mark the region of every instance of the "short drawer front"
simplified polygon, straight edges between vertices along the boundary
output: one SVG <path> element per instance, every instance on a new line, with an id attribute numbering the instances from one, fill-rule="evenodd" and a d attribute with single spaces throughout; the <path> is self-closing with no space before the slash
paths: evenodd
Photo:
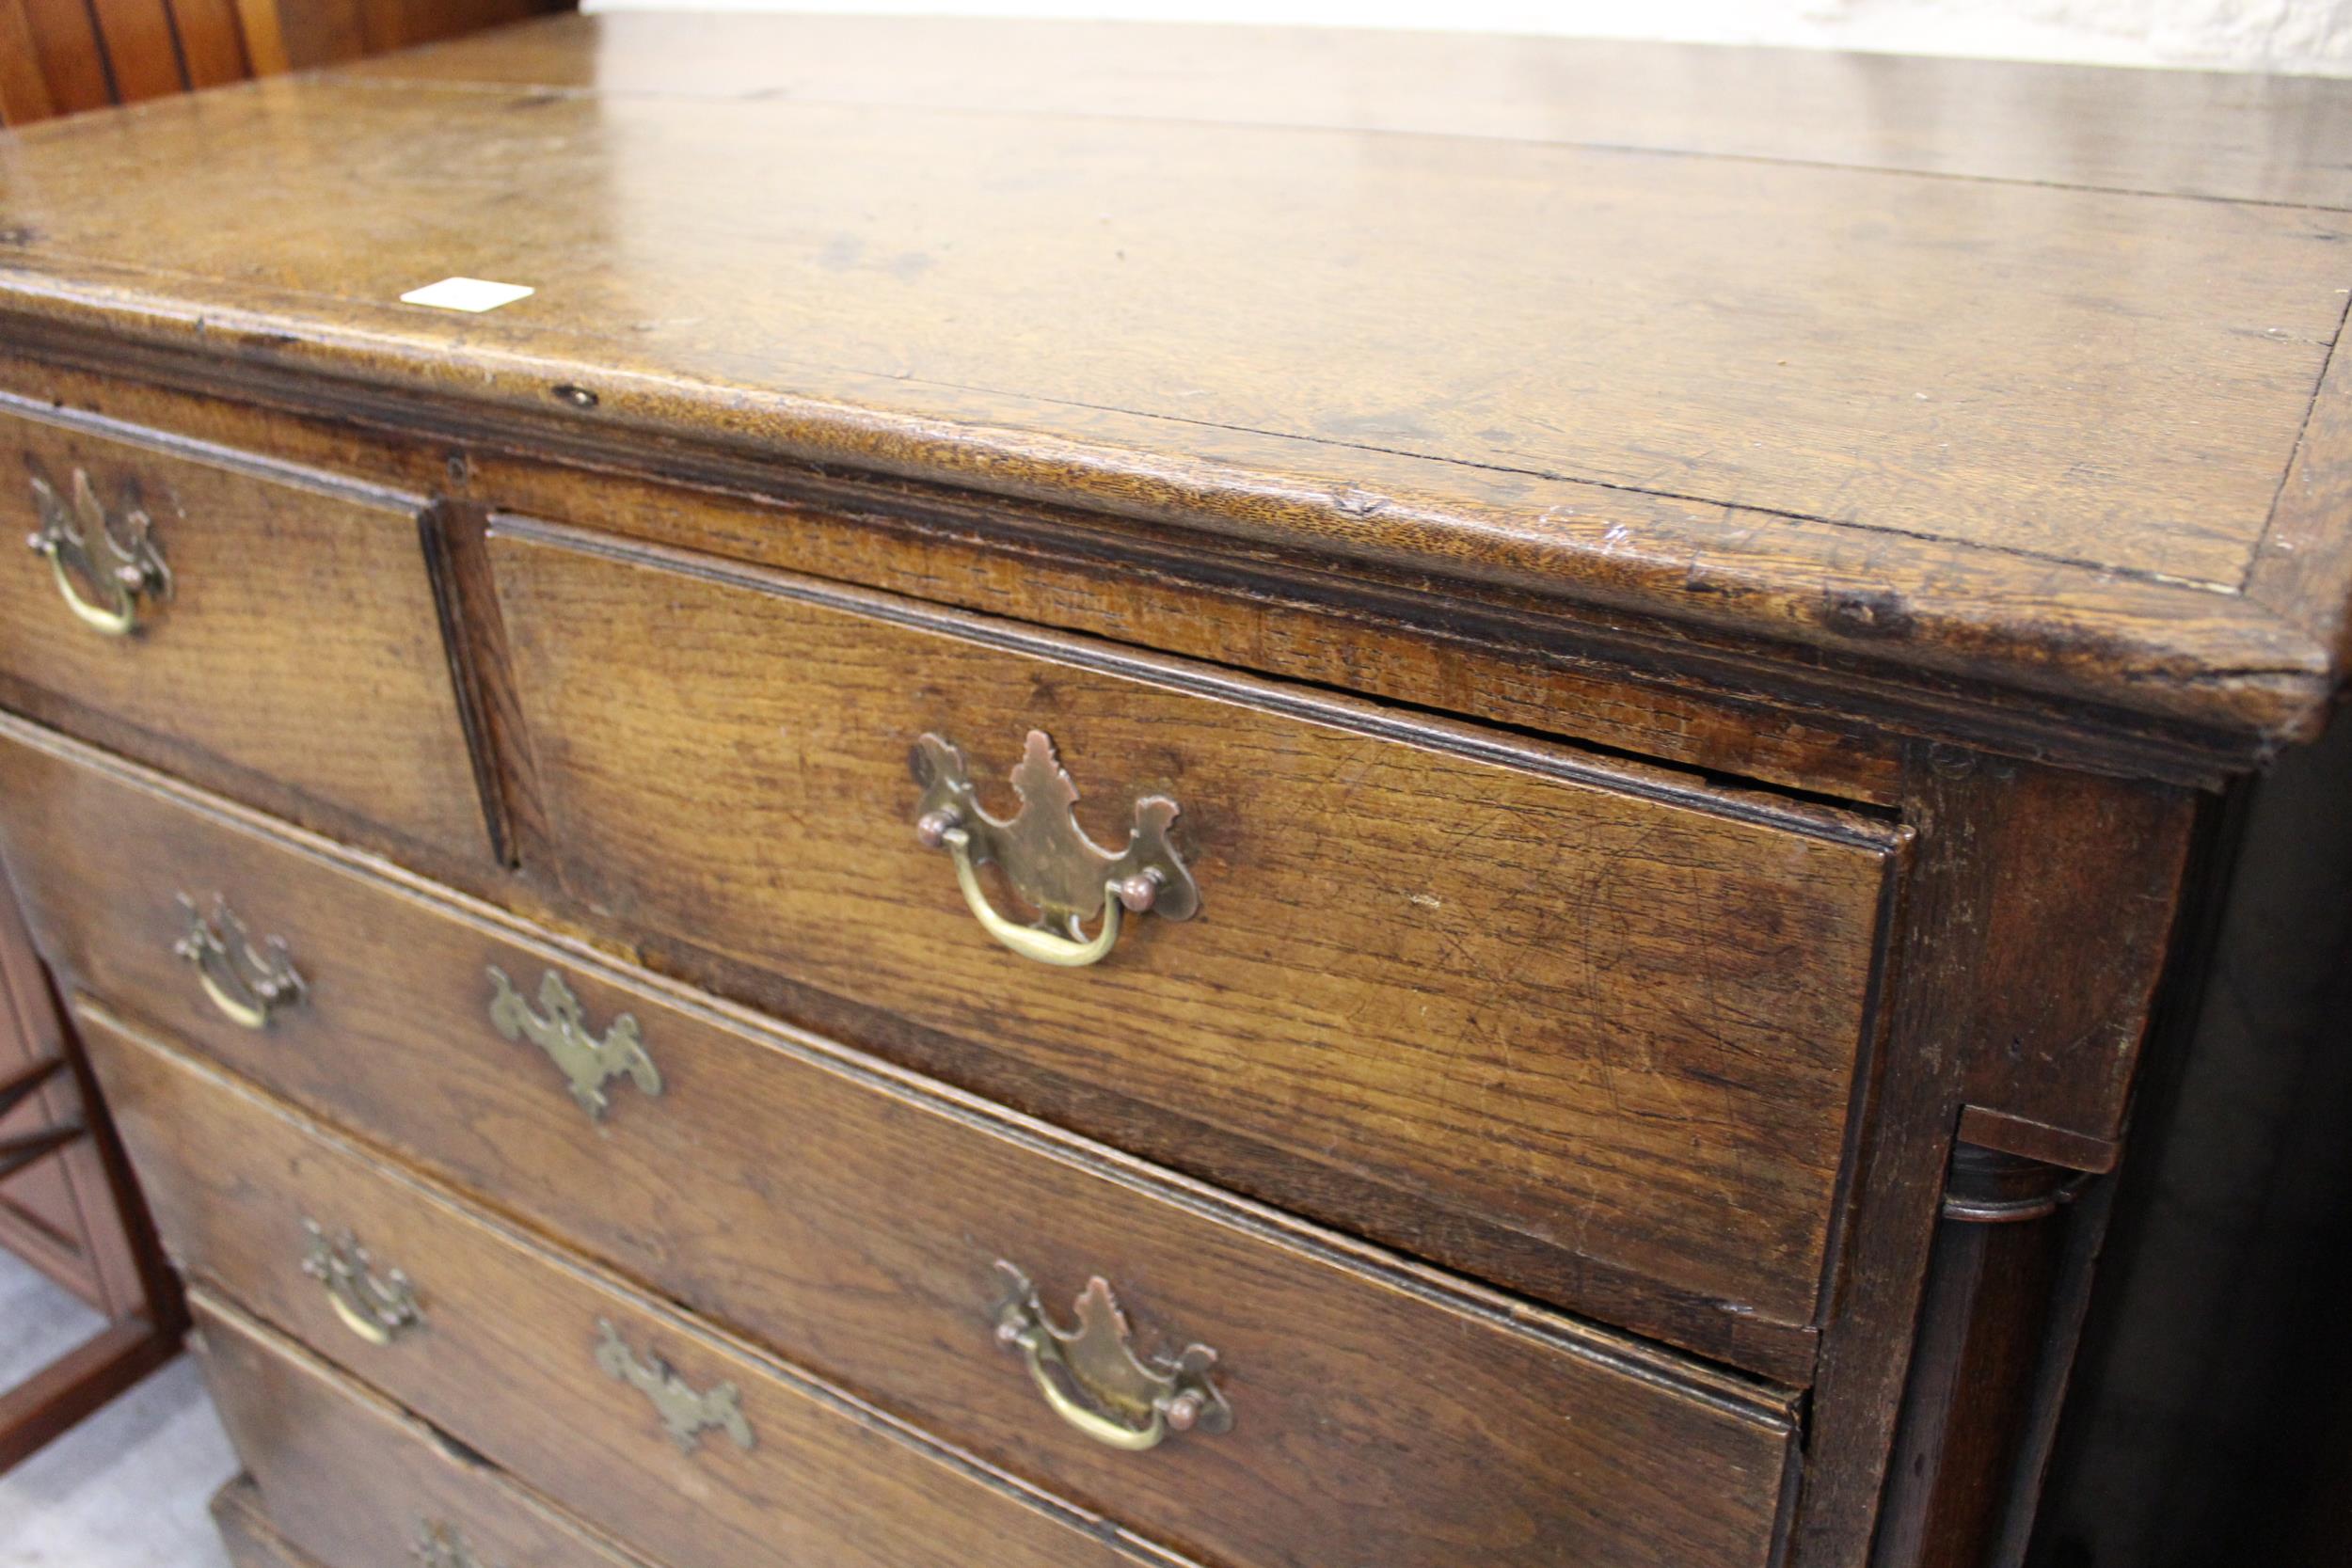
<path id="1" fill-rule="evenodd" d="M 607 1547 L 479 1460 L 459 1454 L 429 1428 L 232 1305 L 199 1290 L 191 1293 L 199 1353 L 212 1397 L 241 1460 L 258 1485 L 272 1533 L 325 1568 L 616 1568 L 644 1566 Z"/>
<path id="2" fill-rule="evenodd" d="M 0 438 L 13 454 L 0 497 L 0 693 L 115 749 L 340 830 L 348 818 L 450 855 L 480 855 L 488 839 L 424 555 L 418 500 L 194 447 L 0 411 Z M 92 583 L 151 568 L 151 587 L 116 601 Z M 40 553 L 24 547 L 28 537 L 56 540 L 62 528 L 80 540 Z"/>
<path id="3" fill-rule="evenodd" d="M 1758 1562 L 1767 1556 L 1791 1434 L 1785 1412 L 1756 1388 L 1685 1367 L 1672 1356 L 1357 1256 L 1348 1245 L 1099 1158 L 1078 1146 L 799 1037 L 712 1013 L 667 986 L 566 953 L 283 839 L 23 744 L 0 744 L 0 777 L 33 816 L 8 850 L 70 977 L 166 1026 L 310 1111 L 390 1145 L 432 1170 L 993 1464 L 1209 1560 L 1293 1565 L 1376 1560 L 1385 1564 Z M 1146 1356 L 1200 1342 L 1218 1354 L 1212 1378 L 1234 1413 L 1231 1431 L 1180 1433 L 1148 1452 L 1122 1451 L 1058 1419 L 993 1327 L 1010 1291 L 1000 1260 L 1030 1275 L 1061 1327 L 1091 1276 L 1114 1290 Z M 93 897 L 91 885 L 209 878 L 268 931 L 288 933 L 309 986 L 304 1000 L 253 1031 L 224 1017 L 169 949 L 170 922 L 140 911 L 170 895 Z M 131 826 L 146 863 L 108 863 L 85 880 L 47 848 L 101 816 Z M 577 1031 L 541 1029 L 576 1006 Z M 532 1021 L 511 1040 L 493 1020 Z"/>
<path id="4" fill-rule="evenodd" d="M 1110 1568 L 1149 1559 L 1089 1531 L 1079 1518 L 995 1482 L 701 1328 L 286 1115 L 231 1080 L 86 1012 L 82 1026 L 169 1249 L 189 1272 L 482 1455 L 555 1504 L 675 1568 L 965 1568 L 981 1560 L 1009 1568 Z M 317 1224 L 330 1251 L 315 1274 L 304 1272 Z M 338 1297 L 321 1276 L 345 1280 Z"/>
<path id="5" fill-rule="evenodd" d="M 751 1000 L 814 1014 L 887 1055 L 1195 1174 L 1542 1296 L 1622 1320 L 1632 1307 L 1708 1322 L 1640 1324 L 1722 1354 L 1739 1324 L 1811 1322 L 1844 1143 L 1890 851 L 1877 825 L 1687 785 L 1457 729 L 1398 727 L 1375 712 L 771 575 L 611 546 L 577 532 L 506 519 L 492 552 L 562 878 L 580 899 L 646 939 L 658 963 Z M 1035 963 L 993 942 L 966 907 L 949 855 L 918 841 L 909 753 L 927 734 L 960 747 L 987 813 L 1009 818 L 1030 731 L 1054 742 L 1094 843 L 1124 846 L 1149 797 L 1176 802 L 1172 838 L 1200 893 L 1193 919 L 1130 915 L 1107 958 L 1082 969 Z M 1029 812 L 1050 820 L 1066 787 L 1030 759 Z M 827 1012 L 810 991 L 890 1016 Z"/>

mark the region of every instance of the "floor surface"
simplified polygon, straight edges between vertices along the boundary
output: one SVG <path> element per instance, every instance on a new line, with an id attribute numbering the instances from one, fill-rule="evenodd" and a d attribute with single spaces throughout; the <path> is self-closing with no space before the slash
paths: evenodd
<path id="1" fill-rule="evenodd" d="M 0 1568 L 229 1568 L 206 1511 L 211 1497 L 239 1468 L 191 1361 L 183 1355 L 0 1480 Z M 10 1386 L 101 1326 L 101 1317 L 9 1254 L 0 1251 L 0 1387 Z"/>

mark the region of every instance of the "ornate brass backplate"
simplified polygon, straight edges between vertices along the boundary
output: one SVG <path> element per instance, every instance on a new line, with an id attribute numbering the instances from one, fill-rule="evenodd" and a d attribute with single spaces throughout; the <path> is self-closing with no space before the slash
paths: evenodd
<path id="1" fill-rule="evenodd" d="M 78 620 L 107 636 L 126 636 L 135 628 L 142 602 L 159 602 L 170 596 L 171 576 L 153 536 L 151 515 L 135 502 L 123 510 L 119 526 L 100 500 L 87 471 L 77 467 L 72 471 L 70 504 L 43 476 L 32 475 L 30 484 L 40 526 L 27 539 L 31 550 L 48 561 L 59 594 Z"/>
<path id="2" fill-rule="evenodd" d="M 1057 1416 L 1088 1435 L 1111 1447 L 1136 1451 L 1155 1448 L 1171 1432 L 1224 1433 L 1232 1426 L 1232 1409 L 1208 1375 L 1217 1357 L 1209 1347 L 1192 1344 L 1172 1359 L 1137 1355 L 1128 1323 L 1105 1280 L 1092 1277 L 1076 1302 L 1077 1328 L 1066 1331 L 1053 1323 L 1028 1277 L 1016 1266 L 1001 1259 L 996 1266 L 1010 1292 L 996 1315 L 998 1340 L 1023 1353 L 1038 1388 Z"/>
<path id="3" fill-rule="evenodd" d="M 455 1525 L 420 1518 L 416 1537 L 411 1547 L 411 1556 L 420 1568 L 491 1568 L 476 1558 Z"/>
<path id="4" fill-rule="evenodd" d="M 206 995 L 224 1015 L 246 1029 L 266 1028 L 274 1012 L 300 1002 L 308 992 L 306 983 L 292 964 L 285 942 L 275 936 L 256 946 L 245 923 L 232 912 L 225 898 L 216 895 L 209 919 L 186 894 L 178 895 L 186 928 L 172 950 L 195 968 Z"/>
<path id="5" fill-rule="evenodd" d="M 1072 809 L 1080 795 L 1045 732 L 1031 730 L 1011 781 L 1023 808 L 1011 821 L 997 820 L 981 811 L 961 751 L 936 733 L 920 736 L 910 762 L 923 791 L 916 808 L 917 834 L 926 846 L 949 849 L 967 905 L 985 929 L 1009 949 L 1041 962 L 1074 968 L 1101 960 L 1118 941 L 1121 911 L 1183 921 L 1198 912 L 1198 886 L 1167 836 L 1180 807 L 1165 796 L 1137 799 L 1130 841 L 1116 853 L 1095 846 L 1077 824 Z M 1012 920 L 994 911 L 976 874 L 978 866 L 995 863 L 1016 895 L 1039 913 L 1033 925 Z M 1094 937 L 1087 937 L 1084 925 L 1099 916 L 1102 923 Z"/>
<path id="6" fill-rule="evenodd" d="M 662 1094 L 663 1082 L 643 1042 L 639 1025 L 631 1014 L 616 1017 L 600 1039 L 586 1029 L 583 1006 L 563 978 L 551 969 L 543 974 L 538 998 L 546 1016 L 534 1014 L 501 969 L 492 964 L 486 971 L 494 990 L 488 1014 L 497 1030 L 510 1041 L 527 1040 L 540 1048 L 565 1076 L 572 1097 L 592 1118 L 601 1119 L 610 1106 L 604 1085 L 624 1073 L 648 1097 Z"/>
<path id="7" fill-rule="evenodd" d="M 612 1378 L 633 1386 L 651 1402 L 679 1451 L 691 1454 L 699 1445 L 701 1433 L 708 1430 L 723 1430 L 739 1449 L 748 1451 L 755 1448 L 755 1434 L 740 1407 L 739 1394 L 734 1383 L 722 1383 L 706 1391 L 696 1391 L 658 1354 L 641 1359 L 625 1342 L 612 1323 L 599 1319 L 600 1339 L 596 1351 L 596 1364 Z"/>
<path id="8" fill-rule="evenodd" d="M 396 1268 L 378 1276 L 372 1258 L 348 1228 L 330 1234 L 313 1219 L 303 1220 L 310 1243 L 302 1263 L 303 1272 L 322 1284 L 338 1317 L 358 1338 L 381 1348 L 405 1333 L 423 1325 L 415 1290 L 407 1276 Z"/>

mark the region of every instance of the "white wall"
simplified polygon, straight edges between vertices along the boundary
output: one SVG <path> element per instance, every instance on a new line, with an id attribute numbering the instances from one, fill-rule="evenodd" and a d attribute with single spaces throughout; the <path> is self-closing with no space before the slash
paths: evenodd
<path id="1" fill-rule="evenodd" d="M 2127 64 L 2222 67 L 2352 76 L 2352 0 L 833 0 L 830 4 L 794 5 L 782 0 L 585 0 L 587 9 L 801 9 L 872 13 L 1048 16 L 1337 24 L 1650 38 Z"/>

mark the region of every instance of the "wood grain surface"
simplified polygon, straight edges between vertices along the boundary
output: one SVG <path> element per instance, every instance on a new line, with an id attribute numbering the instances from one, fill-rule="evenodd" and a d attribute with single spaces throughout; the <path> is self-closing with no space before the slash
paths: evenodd
<path id="1" fill-rule="evenodd" d="M 0 562 L 0 692 L 13 705 L 249 798 L 261 780 L 310 800 L 307 820 L 358 818 L 447 855 L 485 854 L 486 834 L 419 534 L 419 500 L 188 443 L 163 443 L 101 422 L 35 412 L 11 402 L 0 407 L 0 436 L 20 473 L 0 488 L 0 530 L 16 542 Z M 20 543 L 40 525 L 26 471 L 71 498 L 73 474 L 84 471 L 118 523 L 131 507 L 144 508 L 172 578 L 168 601 L 142 610 L 136 632 L 111 639 L 79 624 L 62 599 L 47 562 Z"/>
<path id="2" fill-rule="evenodd" d="M 2326 78 L 2108 68 L 1830 51 L 1381 29 L 1244 27 L 930 16 L 647 14 L 626 10 L 555 20 L 365 62 L 363 73 L 405 81 L 545 87 L 606 93 L 751 97 L 922 108 L 1017 111 L 1524 140 L 2282 203 L 2352 209 L 2352 169 L 2307 151 L 2352 114 L 2352 91 Z"/>
<path id="3" fill-rule="evenodd" d="M 161 1226 L 195 1272 L 590 1521 L 619 1525 L 651 1555 L 686 1568 L 730 1562 L 948 1563 L 977 1550 L 991 1560 L 1067 1568 L 1091 1561 L 1166 1560 L 1108 1521 L 1082 1530 L 1067 1506 L 1009 1489 L 964 1460 L 961 1483 L 944 1454 L 927 1454 L 878 1418 L 495 1225 L 261 1100 L 228 1077 L 85 1010 L 102 1073 L 156 1197 Z M 1714 1483 L 1613 1498 L 1597 1482 L 1583 1508 L 1562 1507 L 1543 1530 L 1518 1517 L 1497 1562 L 1765 1563 L 1787 1439 L 1759 1425 L 1713 1419 L 1649 1394 L 1647 1414 L 1624 1431 L 1629 1469 L 1651 1472 L 1662 1454 L 1706 1455 Z M 302 1216 L 326 1211 L 352 1227 L 386 1267 L 399 1261 L 417 1281 L 424 1328 L 373 1350 L 339 1328 L 321 1291 L 296 1268 Z M 697 1387 L 736 1383 L 756 1445 L 748 1451 L 713 1433 L 689 1454 L 673 1446 L 641 1396 L 600 1372 L 592 1355 L 601 1318 L 642 1355 L 659 1352 Z M 1001 1355 L 985 1319 L 969 1332 L 966 1354 Z M 1329 1560 L 1313 1547 L 1305 1556 L 1225 1560 L 1309 1563 Z M 1319 1473 L 1319 1482 L 1345 1488 L 1360 1472 Z"/>
<path id="4" fill-rule="evenodd" d="M 2330 426 L 2306 419 L 2344 316 L 2352 216 L 2240 195 L 2338 199 L 2309 153 L 2352 119 L 2344 91 L 2215 84 L 2085 86 L 2084 74 L 2014 69 L 1984 170 L 1930 129 L 1937 90 L 1903 99 L 1904 75 L 1834 63 L 1786 142 L 1811 155 L 1724 150 L 1637 124 L 1626 144 L 1366 125 L 1318 108 L 1265 124 L 1233 86 L 1190 120 L 1042 104 L 1000 81 L 987 103 L 910 103 L 818 101 L 344 77 L 267 84 L 24 136 L 0 174 L 1 309 L 137 341 L 208 341 L 222 355 L 460 399 L 492 420 L 568 409 L 583 427 L 945 480 L 1425 573 L 1475 593 L 1498 584 L 1825 646 L 2275 739 L 2311 729 L 2338 680 L 2336 642 L 2352 571 L 2314 572 L 2276 604 L 2245 595 L 2289 463 L 2335 461 Z M 397 304 L 399 293 L 455 271 L 532 284 L 538 293 L 492 316 L 456 318 Z M 2058 146 L 2071 114 L 2139 124 L 2150 103 L 2184 109 L 2183 131 L 2122 162 Z M 1632 99 L 1693 55 L 1636 51 L 1585 59 Z M 154 223 L 133 166 L 183 193 L 188 211 L 233 201 L 239 225 Z M 813 32 L 803 65 L 872 48 L 839 27 Z M 1520 101 L 1569 95 L 1535 45 Z M 557 26 L 536 48 L 600 58 L 598 35 Z M 1166 60 L 1162 100 L 1200 81 L 1200 52 Z M 1305 46 L 1232 37 L 1231 52 L 1278 62 Z M 790 31 L 744 33 L 746 55 L 792 49 Z M 1134 58 L 1100 74 L 1106 93 L 1151 70 Z M 1872 136 L 1891 83 L 1895 129 Z"/>
<path id="5" fill-rule="evenodd" d="M 444 494 L 455 542 L 491 509 L 594 523 L 598 529 L 1217 662 L 1242 664 L 1279 678 L 1345 689 L 1850 800 L 1893 804 L 1901 747 L 1883 699 L 1913 695 L 1844 661 L 1800 685 L 1701 641 L 1689 628 L 1542 614 L 1530 607 L 1478 616 L 1458 606 L 1438 614 L 1424 585 L 1343 578 L 1299 559 L 1212 562 L 1177 532 L 1110 538 L 1067 511 L 768 462 L 666 467 L 660 480 L 623 475 L 572 446 L 517 453 L 465 434 L 361 420 L 325 397 L 289 404 L 204 360 L 144 361 L 135 381 L 0 351 L 0 389 L 215 446 L 258 452 L 397 490 Z M 486 676 L 503 665 L 493 598 L 468 617 L 467 634 L 485 633 L 473 667 Z M 2034 727 L 2035 749 L 2097 742 L 2070 712 L 2064 724 Z M 2179 757 L 2177 734 L 2162 751 L 2139 747 L 2131 765 L 2159 768 Z M 455 549 L 456 600 L 471 598 L 472 552 Z M 1869 687 L 1882 699 L 1867 721 L 1836 717 Z M 1939 734 L 1960 721 L 1945 703 L 1936 721 Z M 527 764 L 527 751 L 507 750 L 509 769 Z M 2003 736 L 2024 727 L 2008 713 Z"/>
<path id="6" fill-rule="evenodd" d="M 1103 1525 L 961 1462 L 822 1386 L 806 1381 L 278 1110 L 225 1076 L 83 1010 L 78 1015 L 169 1244 L 191 1273 L 595 1527 L 618 1528 L 670 1568 L 793 1568 L 812 1560 L 851 1568 L 949 1568 L 979 1558 L 1022 1568 L 1075 1568 L 1172 1560 Z M 306 1217 L 352 1229 L 382 1268 L 401 1267 L 415 1279 L 425 1327 L 378 1348 L 343 1328 L 320 1286 L 301 1272 Z M 607 1322 L 641 1358 L 657 1354 L 698 1390 L 734 1382 L 755 1442 L 748 1451 L 719 1433 L 683 1452 L 644 1394 L 601 1370 L 595 1354 Z"/>
<path id="7" fill-rule="evenodd" d="M 1570 1546 L 1608 1560 L 1630 1514 L 1692 1543 L 1731 1539 L 1733 1519 L 1769 1534 L 1777 1474 L 1757 1445 L 1790 1440 L 1789 1394 L 1718 1373 L 1166 1176 L 797 1035 L 753 1023 L 667 986 L 221 818 L 141 799 L 118 784 L 114 809 L 173 868 L 202 863 L 298 940 L 310 998 L 257 1033 L 215 1014 L 163 944 L 60 879 L 51 856 L 22 857 L 43 894 L 61 963 L 81 984 L 307 1110 L 382 1145 L 496 1208 L 608 1261 L 659 1291 L 1003 1468 L 1210 1560 L 1310 1564 L 1341 1559 L 1417 1568 Z M 1238 1418 L 1232 1433 L 1179 1437 L 1144 1460 L 1100 1447 L 1052 1418 L 1017 1359 L 986 1342 L 1004 1292 L 1000 1259 L 1028 1273 L 1062 1318 L 1091 1275 L 1111 1281 L 1145 1346 L 1208 1343 Z M 662 1077 L 658 1099 L 616 1080 L 601 1122 L 583 1115 L 545 1056 L 490 1025 L 491 964 L 531 996 L 552 969 L 580 995 L 592 1031 L 632 1017 Z M 0 767 L 10 786 L 44 794 L 64 784 Z"/>
<path id="8" fill-rule="evenodd" d="M 885 1054 L 1141 1154 L 1562 1303 L 1586 1300 L 1593 1272 L 1638 1275 L 1744 1324 L 1800 1326 L 1813 1315 L 1894 837 L 1869 818 L 1383 715 L 981 621 L 507 520 L 490 546 L 549 828 L 554 872 L 578 900 L 675 954 L 664 963 L 726 986 L 691 949 L 892 1013 L 947 1039 L 877 1041 Z M 1093 969 L 1051 971 L 996 947 L 963 907 L 947 857 L 916 843 L 907 751 L 927 732 L 962 746 L 992 811 L 1014 814 L 1008 776 L 1031 728 L 1050 734 L 1082 794 L 1078 814 L 1097 843 L 1125 844 L 1136 799 L 1163 794 L 1179 802 L 1176 837 L 1203 893 L 1198 918 L 1133 920 L 1115 955 Z"/>
<path id="9" fill-rule="evenodd" d="M 0 576 L 0 844 L 122 1090 L 175 1235 L 264 1323 L 675 1568 L 886 1564 L 1728 1562 L 1839 1568 L 2022 1535 L 2099 1225 L 2077 1210 L 2055 1269 L 1931 1244 L 1955 1141 L 2070 1174 L 2114 1167 L 2209 785 L 2320 728 L 2352 658 L 2352 84 L 1630 44 L 1092 24 L 620 18 L 560 20 L 344 72 L 172 98 L 0 138 L 0 430 L 29 464 L 154 486 L 182 595 L 129 647 L 83 635 L 29 556 Z M 1198 920 L 1138 919 L 1101 967 L 1048 974 L 991 944 L 913 827 L 906 748 L 927 731 L 960 744 L 993 810 L 1029 728 L 1054 736 L 1098 842 L 1163 792 L 1205 900 Z M 1214 1343 L 1242 1424 L 1128 1462 L 1057 1427 L 986 1330 L 1001 1256 L 1063 1307 L 1099 1272 L 1154 1344 Z M 485 1027 L 486 966 L 561 971 L 598 1022 L 634 1014 L 669 1080 L 589 1122 L 542 1056 Z M 296 949 L 311 999 L 258 1034 L 210 1016 L 170 948 L 177 895 L 218 892 Z M 331 1207 L 426 1286 L 429 1334 L 377 1354 L 341 1335 L 296 1263 L 300 1206 Z M 762 1447 L 683 1455 L 583 1358 L 599 1314 L 697 1379 L 743 1386 Z M 0 52 L 72 22 L 134 31 L 169 0 L 0 0 Z M 399 293 L 453 273 L 531 284 L 530 297 L 481 317 L 402 305 Z M 0 109 L 73 84 L 24 51 L 0 66 Z M 374 0 L 339 0 L 302 46 L 363 26 Z"/>
<path id="10" fill-rule="evenodd" d="M 288 1543 L 270 1521 L 252 1479 L 241 1474 L 215 1494 L 209 1512 L 233 1568 L 324 1568 L 319 1562 Z"/>
<path id="11" fill-rule="evenodd" d="M 1883 1040 L 1843 1234 L 1846 1242 L 1808 1410 L 1809 1460 L 1788 1557 L 1790 1568 L 1843 1568 L 1870 1559 L 1924 1307 L 1937 1294 L 1969 1292 L 1967 1280 L 1937 1275 L 1929 1265 L 1960 1129 L 2013 1156 L 2107 1169 L 2149 1022 L 2148 1007 L 2179 911 L 2179 888 L 2152 897 L 2150 868 L 2184 863 L 2195 820 L 2193 797 L 1923 746 L 1913 752 L 1904 818 L 1917 837 L 1896 912 Z M 1945 1519 L 1966 1530 L 2011 1507 L 2008 1492 L 1986 1485 Z M 2026 1103 L 2007 1097 L 2010 1076 L 2050 1096 Z M 2008 1116 L 1971 1116 L 1971 1097 L 1990 1097 Z M 1997 1281 L 1989 1298 L 1999 1311 L 2005 1288 L 2027 1289 L 2023 1276 Z"/>
<path id="12" fill-rule="evenodd" d="M 429 1562 L 416 1547 L 430 1528 L 454 1534 L 484 1568 L 643 1568 L 419 1420 L 223 1298 L 199 1291 L 190 1297 L 197 1331 L 193 1343 L 221 1420 L 255 1483 L 272 1532 L 325 1568 L 383 1568 L 406 1561 Z"/>

